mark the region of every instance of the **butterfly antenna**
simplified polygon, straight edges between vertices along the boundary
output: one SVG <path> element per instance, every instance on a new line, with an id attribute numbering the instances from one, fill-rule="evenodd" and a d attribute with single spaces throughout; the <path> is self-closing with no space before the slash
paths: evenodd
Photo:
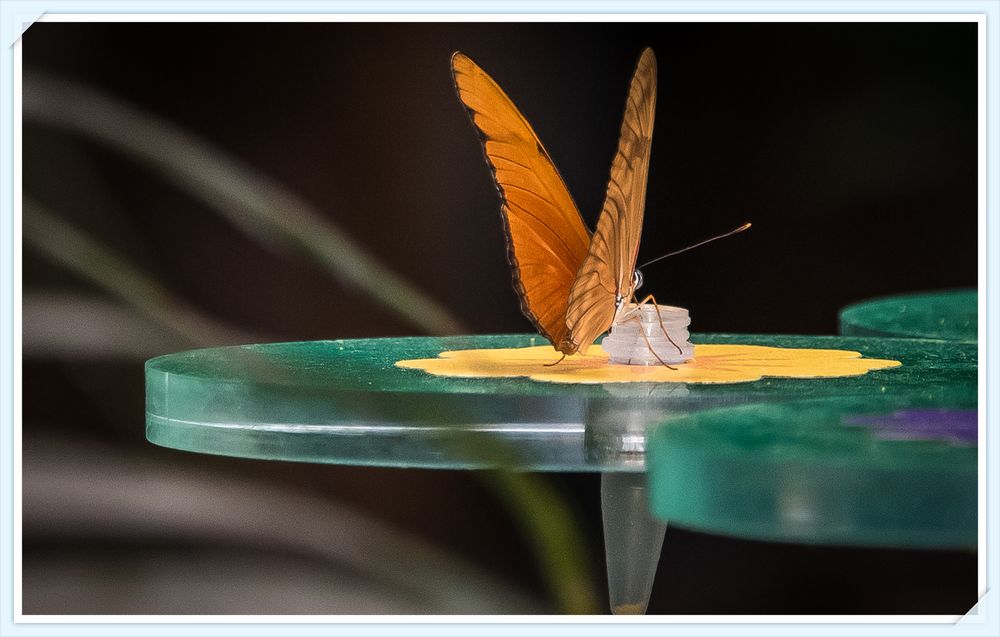
<path id="1" fill-rule="evenodd" d="M 712 242 L 719 239 L 725 238 L 744 231 L 750 228 L 752 224 L 748 222 L 730 231 L 710 238 L 684 248 L 679 250 L 674 251 L 648 261 L 636 268 L 640 269 L 666 258 L 677 255 Z"/>

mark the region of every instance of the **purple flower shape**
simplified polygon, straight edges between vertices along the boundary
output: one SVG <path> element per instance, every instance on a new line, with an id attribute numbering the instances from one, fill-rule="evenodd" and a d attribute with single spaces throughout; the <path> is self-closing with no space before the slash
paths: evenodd
<path id="1" fill-rule="evenodd" d="M 908 409 L 896 411 L 890 414 L 852 416 L 845 418 L 843 424 L 850 425 L 870 426 L 876 437 L 887 440 L 946 440 L 956 445 L 967 446 L 976 446 L 978 439 L 978 411 L 974 409 Z"/>

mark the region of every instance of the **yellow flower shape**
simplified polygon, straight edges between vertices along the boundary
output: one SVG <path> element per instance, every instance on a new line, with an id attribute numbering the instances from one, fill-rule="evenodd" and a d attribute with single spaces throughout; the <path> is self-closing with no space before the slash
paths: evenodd
<path id="1" fill-rule="evenodd" d="M 900 361 L 862 358 L 859 352 L 830 349 L 799 349 L 751 345 L 705 344 L 694 346 L 694 359 L 670 369 L 661 365 L 641 366 L 608 363 L 608 356 L 599 345 L 590 346 L 587 354 L 576 354 L 553 366 L 559 355 L 549 345 L 518 348 L 479 349 L 444 351 L 436 358 L 397 361 L 396 366 L 423 370 L 433 375 L 470 378 L 489 377 L 527 377 L 536 381 L 562 383 L 669 382 L 678 383 L 734 383 L 755 381 L 765 377 L 802 378 L 825 378 L 861 375 L 871 370 L 900 366 Z"/>

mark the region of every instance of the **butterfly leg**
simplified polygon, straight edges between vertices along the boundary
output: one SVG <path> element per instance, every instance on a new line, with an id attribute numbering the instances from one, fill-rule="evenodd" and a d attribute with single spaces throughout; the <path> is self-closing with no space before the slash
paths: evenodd
<path id="1" fill-rule="evenodd" d="M 544 364 L 543 366 L 547 367 L 551 367 L 557 365 L 563 361 L 566 357 L 566 354 L 562 354 L 561 358 L 555 362 L 550 364 Z"/>
<path id="2" fill-rule="evenodd" d="M 638 316 L 633 315 L 627 320 L 637 322 L 640 326 L 640 334 L 646 343 L 648 349 L 660 363 L 669 369 L 676 371 L 677 368 L 673 367 L 665 362 L 662 358 L 660 358 L 651 344 L 642 327 L 642 322 Z M 628 362 L 632 362 L 630 358 Z"/>
<path id="3" fill-rule="evenodd" d="M 667 339 L 677 350 L 679 354 L 683 354 L 683 350 L 670 336 L 666 330 L 658 310 L 656 314 L 662 332 Z M 652 294 L 648 294 L 643 300 L 637 302 L 637 309 L 651 301 L 655 307 L 658 304 L 655 298 Z M 635 301 L 635 297 L 633 294 L 633 301 Z"/>

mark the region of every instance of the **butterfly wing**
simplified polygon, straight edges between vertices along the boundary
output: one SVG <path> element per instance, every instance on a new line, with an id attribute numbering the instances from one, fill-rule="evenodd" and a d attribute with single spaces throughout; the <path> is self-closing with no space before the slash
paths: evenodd
<path id="1" fill-rule="evenodd" d="M 633 292 L 633 277 L 642 227 L 656 100 L 656 61 L 652 49 L 646 48 L 641 55 L 631 82 L 621 128 L 619 145 L 611 167 L 605 200 L 588 253 L 571 288 L 566 315 L 567 329 L 566 340 L 558 346 L 561 351 L 586 350 L 600 334 L 609 329 L 614 319 L 618 302 L 629 299 Z"/>
<path id="2" fill-rule="evenodd" d="M 514 287 L 519 296 L 522 310 L 539 332 L 556 346 L 565 340 L 567 329 L 565 318 L 570 291 L 578 271 L 588 252 L 590 236 L 577 208 L 550 157 L 528 122 L 493 79 L 465 55 L 456 52 L 451 59 L 456 90 L 478 132 L 502 202 L 502 214 Z"/>

